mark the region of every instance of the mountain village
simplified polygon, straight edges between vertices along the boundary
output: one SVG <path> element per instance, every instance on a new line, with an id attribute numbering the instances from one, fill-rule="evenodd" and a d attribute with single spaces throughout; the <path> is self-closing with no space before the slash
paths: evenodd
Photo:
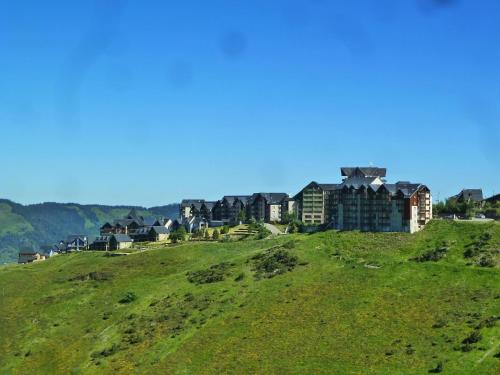
<path id="1" fill-rule="evenodd" d="M 273 229 L 273 224 L 282 225 L 283 230 L 277 232 L 285 234 L 292 231 L 313 232 L 328 229 L 344 231 L 356 230 L 370 232 L 401 232 L 414 233 L 422 229 L 433 217 L 432 193 L 426 184 L 403 181 L 390 183 L 386 181 L 387 169 L 383 168 L 371 167 L 340 167 L 341 180 L 336 183 L 325 183 L 311 182 L 293 196 L 283 192 L 260 192 L 247 195 L 227 195 L 216 201 L 210 201 L 203 199 L 183 199 L 179 206 L 178 218 L 152 217 L 140 216 L 134 208 L 124 217 L 101 225 L 99 236 L 81 235 L 71 235 L 55 244 L 47 251 L 23 251 L 19 253 L 19 263 L 29 263 L 46 259 L 58 254 L 88 250 L 100 251 L 125 250 L 133 247 L 133 245 L 148 242 L 177 242 L 173 235 L 181 230 L 193 239 L 204 240 L 219 239 L 219 234 L 228 236 L 228 227 L 235 227 L 247 223 L 264 223 Z M 481 189 L 465 189 L 453 197 L 454 201 L 481 207 L 485 202 L 500 202 L 499 194 L 484 200 Z M 454 214 L 445 218 L 458 219 Z M 476 219 L 487 219 L 483 214 Z M 207 234 L 210 228 L 212 235 Z"/>

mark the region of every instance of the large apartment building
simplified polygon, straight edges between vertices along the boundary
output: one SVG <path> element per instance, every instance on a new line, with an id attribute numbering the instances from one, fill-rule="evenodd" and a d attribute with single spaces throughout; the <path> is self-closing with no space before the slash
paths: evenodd
<path id="1" fill-rule="evenodd" d="M 338 184 L 319 184 L 315 182 L 310 183 L 293 198 L 297 201 L 297 218 L 307 224 L 327 224 L 331 227 L 341 230 L 386 231 L 414 232 L 420 230 L 432 217 L 432 202 L 430 190 L 423 184 L 401 181 L 394 184 L 389 184 L 385 182 L 386 169 L 374 167 L 350 167 L 348 168 L 341 168 L 342 182 Z"/>
<path id="2" fill-rule="evenodd" d="M 252 218 L 268 222 L 282 222 L 284 212 L 293 212 L 294 208 L 294 201 L 290 199 L 287 193 L 255 193 L 251 195 L 240 195 L 224 196 L 222 199 L 215 202 L 209 202 L 202 199 L 187 199 L 183 200 L 180 206 L 180 215 L 181 219 L 186 220 L 192 218 L 201 218 L 209 222 L 218 222 L 233 224 Z"/>
<path id="3" fill-rule="evenodd" d="M 304 223 L 309 224 L 324 224 L 325 222 L 329 222 L 328 212 L 327 210 L 329 206 L 328 202 L 331 191 L 336 189 L 338 185 L 336 184 L 320 184 L 315 182 L 311 182 L 292 199 L 296 202 L 300 202 L 296 206 L 297 218 Z"/>

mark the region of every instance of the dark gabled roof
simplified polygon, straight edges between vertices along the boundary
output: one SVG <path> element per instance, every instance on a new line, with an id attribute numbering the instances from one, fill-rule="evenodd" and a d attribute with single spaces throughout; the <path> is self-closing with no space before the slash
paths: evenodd
<path id="1" fill-rule="evenodd" d="M 193 202 L 191 205 L 191 207 L 193 207 L 197 210 L 199 211 L 204 203 L 206 202 L 204 201 L 200 202 Z"/>
<path id="2" fill-rule="evenodd" d="M 322 190 L 327 191 L 337 190 L 339 188 L 340 184 L 324 184 L 321 183 L 317 184 Z"/>
<path id="3" fill-rule="evenodd" d="M 171 221 L 171 219 L 163 218 L 165 217 L 159 217 L 161 218 L 157 218 L 152 225 L 153 226 L 164 226 L 167 222 Z"/>
<path id="4" fill-rule="evenodd" d="M 206 201 L 203 199 L 183 199 L 181 203 L 181 207 L 189 207 L 193 204 L 200 204 Z"/>
<path id="5" fill-rule="evenodd" d="M 122 227 L 130 226 L 132 223 L 136 223 L 138 226 L 142 226 L 143 225 L 143 221 L 142 220 L 132 219 L 119 219 L 114 221 L 114 226 L 118 226 L 118 225 Z"/>
<path id="6" fill-rule="evenodd" d="M 497 195 L 494 195 L 486 199 L 484 199 L 488 202 L 495 202 L 500 201 L 500 194 L 495 194 Z"/>
<path id="7" fill-rule="evenodd" d="M 152 227 L 141 227 L 143 228 L 139 228 L 131 234 L 134 236 L 135 235 L 140 235 L 149 233 L 149 232 L 151 228 Z"/>
<path id="8" fill-rule="evenodd" d="M 203 206 L 208 210 L 213 210 L 211 209 L 215 206 L 216 202 L 214 201 L 205 201 L 207 202 L 203 202 L 202 205 Z"/>
<path id="9" fill-rule="evenodd" d="M 132 208 L 128 215 L 126 215 L 124 219 L 129 219 L 139 221 L 141 221 L 142 217 L 140 217 L 137 213 L 136 209 L 134 208 Z"/>
<path id="10" fill-rule="evenodd" d="M 83 235 L 69 235 L 68 237 L 67 235 L 66 242 L 69 243 L 74 242 L 74 241 L 79 239 L 80 240 L 83 242 L 85 242 L 87 240 L 87 236 Z"/>
<path id="11" fill-rule="evenodd" d="M 363 177 L 386 177 L 386 168 L 370 167 L 341 167 L 341 175 L 348 177 L 354 176 Z"/>
<path id="12" fill-rule="evenodd" d="M 358 178 L 356 183 L 344 183 L 340 186 L 345 189 L 351 189 L 355 191 L 360 191 L 363 189 L 370 189 L 374 192 L 378 192 L 380 189 L 388 191 L 391 195 L 402 194 L 406 198 L 410 197 L 417 191 L 422 187 L 426 186 L 419 183 L 411 183 L 406 181 L 402 182 L 398 182 L 395 184 L 384 183 L 382 184 L 371 184 L 370 182 L 374 178 Z"/>
<path id="13" fill-rule="evenodd" d="M 38 254 L 42 255 L 44 254 L 40 251 L 36 250 L 24 250 L 19 252 L 19 255 L 33 255 Z"/>
<path id="14" fill-rule="evenodd" d="M 249 204 L 251 204 L 259 197 L 261 197 L 265 199 L 267 204 L 277 204 L 281 203 L 284 199 L 289 197 L 287 193 L 266 193 L 260 192 L 262 193 L 254 193 L 249 199 Z"/>
<path id="15" fill-rule="evenodd" d="M 117 242 L 133 242 L 133 241 L 130 236 L 129 236 L 125 234 L 113 234 L 114 237 Z"/>
<path id="16" fill-rule="evenodd" d="M 152 217 L 145 217 L 142 224 L 146 226 L 153 226 L 157 220 L 156 218 Z"/>
<path id="17" fill-rule="evenodd" d="M 413 195 L 422 185 L 423 184 L 417 183 L 412 183 L 408 181 L 400 181 L 395 184 L 397 190 L 401 191 L 404 195 L 405 197 L 409 197 Z"/>
<path id="18" fill-rule="evenodd" d="M 111 239 L 112 235 L 107 235 L 103 236 L 97 236 L 95 240 L 94 239 L 94 243 L 108 243 Z"/>
<path id="19" fill-rule="evenodd" d="M 171 232 L 166 227 L 162 226 L 153 226 L 155 227 L 151 227 L 150 231 L 154 231 L 157 234 L 168 234 Z"/>
<path id="20" fill-rule="evenodd" d="M 79 238 L 76 238 L 71 241 L 67 241 L 67 247 L 71 247 L 75 246 L 79 247 L 80 246 L 85 246 L 87 242 L 81 238 L 77 237 Z"/>
<path id="21" fill-rule="evenodd" d="M 293 198 L 294 199 L 298 199 L 301 193 L 306 189 L 312 186 L 316 186 L 320 188 L 325 191 L 330 191 L 339 189 L 342 187 L 341 184 L 325 183 L 317 183 L 316 181 L 312 181 L 298 192 Z"/>
<path id="22" fill-rule="evenodd" d="M 246 195 L 227 195 L 222 198 L 222 199 L 227 201 L 229 205 L 233 205 L 236 200 L 238 200 L 242 202 L 244 204 L 246 204 L 251 197 L 252 196 Z"/>
<path id="23" fill-rule="evenodd" d="M 464 189 L 454 198 L 465 200 L 469 200 L 479 202 L 483 200 L 483 194 L 482 189 Z"/>
<path id="24" fill-rule="evenodd" d="M 352 187 L 356 189 L 362 186 L 368 187 L 366 186 L 372 185 L 373 189 L 375 190 L 379 189 L 373 185 L 377 185 L 378 184 L 374 184 L 376 177 L 353 177 L 343 180 L 345 181 L 341 184 L 342 188 L 343 186 Z"/>

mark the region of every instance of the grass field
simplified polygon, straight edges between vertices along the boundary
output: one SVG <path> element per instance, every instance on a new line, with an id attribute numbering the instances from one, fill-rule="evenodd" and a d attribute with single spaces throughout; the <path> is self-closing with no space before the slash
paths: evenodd
<path id="1" fill-rule="evenodd" d="M 38 264 L 0 267 L 0 374 L 254 374 L 424 374 L 433 369 L 446 374 L 499 374 L 500 368 L 500 268 L 475 265 L 485 253 L 498 262 L 500 243 L 500 225 L 435 221 L 418 234 L 338 232 L 331 231 L 309 235 L 295 234 L 268 239 L 218 243 L 188 243 L 120 257 L 109 257 L 93 252 L 59 256 Z M 430 254 L 442 259 L 416 262 L 413 258 Z M 467 258 L 463 255 L 472 245 L 478 250 Z"/>

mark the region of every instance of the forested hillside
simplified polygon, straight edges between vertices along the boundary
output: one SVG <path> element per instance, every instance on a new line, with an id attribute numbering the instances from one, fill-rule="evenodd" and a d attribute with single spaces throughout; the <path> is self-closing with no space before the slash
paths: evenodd
<path id="1" fill-rule="evenodd" d="M 8 200 L 0 200 L 0 264 L 16 261 L 19 250 L 38 249 L 42 246 L 52 244 L 70 234 L 80 234 L 95 235 L 99 233 L 99 228 L 104 222 L 123 217 L 131 210 L 132 206 L 115 206 L 48 203 L 24 206 Z M 148 209 L 141 207 L 135 207 L 140 215 L 147 216 L 154 216 L 177 217 L 178 213 L 178 203 Z"/>

